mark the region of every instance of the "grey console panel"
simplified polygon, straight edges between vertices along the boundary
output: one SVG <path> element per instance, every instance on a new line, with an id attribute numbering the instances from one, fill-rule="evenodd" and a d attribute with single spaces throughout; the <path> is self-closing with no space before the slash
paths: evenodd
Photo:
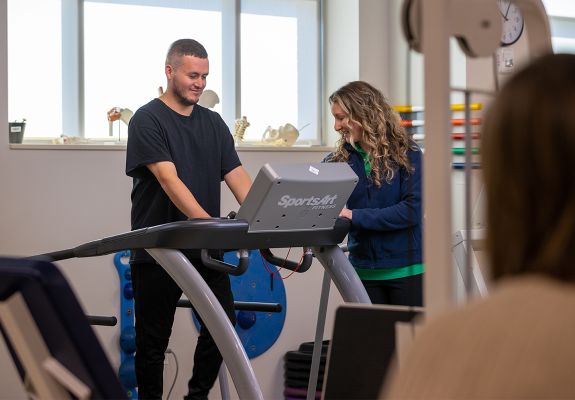
<path id="1" fill-rule="evenodd" d="M 307 230 L 332 229 L 341 210 L 345 205 L 359 178 L 346 163 L 307 163 L 305 164 L 265 164 L 260 170 L 254 181 L 251 189 L 239 210 L 236 219 L 246 219 L 249 224 L 249 232 L 277 232 L 295 230 Z"/>

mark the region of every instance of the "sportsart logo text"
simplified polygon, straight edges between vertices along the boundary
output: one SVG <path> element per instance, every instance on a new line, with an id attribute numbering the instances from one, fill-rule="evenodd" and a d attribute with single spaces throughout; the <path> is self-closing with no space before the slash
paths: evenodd
<path id="1" fill-rule="evenodd" d="M 289 195 L 283 195 L 277 205 L 284 208 L 295 206 L 312 206 L 312 209 L 325 209 L 336 208 L 335 200 L 337 199 L 337 195 L 326 195 L 322 198 L 313 196 L 305 198 L 301 198 L 292 197 Z"/>

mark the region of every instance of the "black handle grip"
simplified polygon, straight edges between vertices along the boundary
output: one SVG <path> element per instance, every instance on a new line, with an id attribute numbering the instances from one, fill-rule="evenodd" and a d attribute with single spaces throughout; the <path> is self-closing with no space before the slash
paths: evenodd
<path id="1" fill-rule="evenodd" d="M 220 260 L 215 259 L 211 257 L 206 249 L 201 249 L 201 259 L 205 266 L 214 270 L 227 273 L 231 275 L 236 276 L 243 274 L 247 270 L 249 262 L 249 252 L 246 250 L 239 250 L 239 260 L 237 266 Z"/>
<path id="2" fill-rule="evenodd" d="M 297 262 L 281 258 L 274 255 L 273 254 L 270 249 L 260 249 L 260 252 L 266 261 L 270 263 L 279 267 L 284 268 L 301 273 L 306 272 L 311 266 L 313 259 L 313 254 L 310 248 L 304 248 L 304 255 L 301 264 Z"/>
<path id="3" fill-rule="evenodd" d="M 234 301 L 234 308 L 237 310 L 253 311 L 262 312 L 281 312 L 283 308 L 280 303 L 272 303 L 254 302 Z M 180 299 L 177 303 L 178 307 L 188 308 L 192 308 L 191 302 L 187 299 Z"/>
<path id="4" fill-rule="evenodd" d="M 114 316 L 109 317 L 107 316 L 90 316 L 88 315 L 86 316 L 91 326 L 92 325 L 111 326 L 115 326 L 117 323 L 117 318 Z"/>
<path id="5" fill-rule="evenodd" d="M 283 308 L 280 303 L 270 303 L 256 302 L 252 302 L 234 301 L 234 308 L 237 310 L 253 311 L 270 312 L 281 312 Z"/>

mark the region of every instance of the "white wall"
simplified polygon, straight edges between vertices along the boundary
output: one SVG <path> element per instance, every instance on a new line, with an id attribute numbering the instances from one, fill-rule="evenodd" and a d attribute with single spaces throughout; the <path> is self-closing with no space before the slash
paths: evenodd
<path id="1" fill-rule="evenodd" d="M 347 82 L 359 79 L 359 5 L 358 0 L 332 0 L 325 2 L 325 15 L 326 21 L 324 34 L 326 42 L 324 46 L 325 78 L 325 103 L 324 128 L 327 134 L 327 143 L 332 145 L 339 139 L 339 135 L 333 130 L 333 119 L 331 115 L 327 98 L 332 93 Z"/>
<path id="2" fill-rule="evenodd" d="M 363 79 L 380 89 L 393 102 L 398 102 L 403 96 L 402 92 L 405 85 L 398 85 L 398 81 L 405 83 L 405 59 L 394 55 L 400 49 L 404 49 L 400 43 L 404 42 L 400 28 L 399 19 L 400 0 L 330 0 L 325 2 L 326 25 L 325 30 L 325 106 L 324 125 L 327 136 L 327 144 L 333 145 L 340 136 L 333 130 L 333 121 L 327 100 L 328 96 L 340 87 L 351 81 Z"/>

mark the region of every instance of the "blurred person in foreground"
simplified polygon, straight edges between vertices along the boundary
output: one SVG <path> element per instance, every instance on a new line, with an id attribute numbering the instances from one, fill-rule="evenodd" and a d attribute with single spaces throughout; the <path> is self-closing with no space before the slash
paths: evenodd
<path id="1" fill-rule="evenodd" d="M 382 397 L 396 399 L 575 399 L 573 368 L 575 361 L 575 166 L 575 55 L 559 54 L 539 58 L 510 78 L 488 110 L 482 135 L 482 162 L 487 195 L 487 249 L 492 281 L 490 293 L 487 298 L 475 301 L 460 309 L 431 320 L 417 336 L 396 376 L 392 376 L 384 388 Z"/>

